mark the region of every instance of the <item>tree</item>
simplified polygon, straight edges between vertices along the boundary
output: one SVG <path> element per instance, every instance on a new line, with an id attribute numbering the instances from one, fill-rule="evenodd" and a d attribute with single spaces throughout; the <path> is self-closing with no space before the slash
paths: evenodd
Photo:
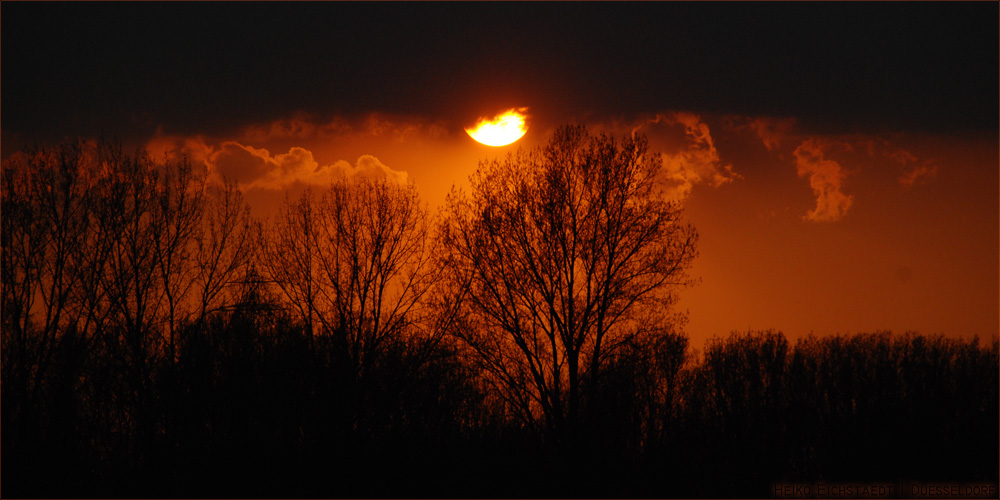
<path id="1" fill-rule="evenodd" d="M 103 267 L 108 241 L 107 235 L 93 229 L 97 179 L 92 148 L 80 141 L 56 147 L 42 147 L 14 155 L 3 163 L 0 269 L 0 338 L 2 357 L 3 426 L 17 431 L 7 434 L 6 447 L 32 449 L 40 444 L 31 440 L 45 435 L 45 426 L 62 414 L 55 412 L 46 415 L 46 401 L 57 395 L 61 397 L 72 393 L 83 353 L 94 338 L 95 325 L 103 316 L 92 283 Z"/>
<path id="2" fill-rule="evenodd" d="M 247 272 L 253 253 L 249 210 L 235 181 L 227 181 L 221 186 L 211 186 L 208 190 L 211 195 L 206 206 L 201 234 L 197 241 L 195 281 L 198 285 L 198 322 L 203 323 L 207 315 L 226 306 L 226 298 L 222 291 L 230 284 Z"/>
<path id="3" fill-rule="evenodd" d="M 168 358 L 172 361 L 176 358 L 176 330 L 179 322 L 185 315 L 188 295 L 196 283 L 201 262 L 197 257 L 197 247 L 201 247 L 201 229 L 206 199 L 206 181 L 195 176 L 189 161 L 185 158 L 175 165 L 166 165 L 159 169 L 158 181 L 152 195 L 154 200 L 151 211 L 154 227 L 159 229 L 153 232 L 153 245 L 157 272 L 163 291 L 163 298 L 166 302 L 165 316 Z M 229 222 L 223 219 L 222 224 Z"/>
<path id="4" fill-rule="evenodd" d="M 696 254 L 697 231 L 683 220 L 679 204 L 666 198 L 659 174 L 663 163 L 659 155 L 650 153 L 646 139 L 639 134 L 617 141 L 607 135 L 591 136 L 583 126 L 568 126 L 558 129 L 545 147 L 483 162 L 471 178 L 472 192 L 453 190 L 446 203 L 439 233 L 443 249 L 439 265 L 457 295 L 463 297 L 462 313 L 450 331 L 471 350 L 491 384 L 522 419 L 533 425 L 539 424 L 557 440 L 575 431 L 583 397 L 591 397 L 599 381 L 602 363 L 629 339 L 666 333 L 679 317 L 671 312 L 677 288 L 693 283 L 686 272 Z"/>
<path id="5" fill-rule="evenodd" d="M 306 192 L 296 201 L 287 200 L 268 234 L 261 233 L 261 266 L 303 319 L 310 337 L 319 333 L 333 336 L 350 368 L 359 376 L 388 341 L 399 338 L 417 324 L 418 309 L 435 276 L 430 267 L 432 251 L 426 210 L 420 204 L 415 186 L 397 184 L 387 179 L 345 178 L 334 182 L 318 201 L 311 192 Z"/>
<path id="6" fill-rule="evenodd" d="M 44 449 L 46 443 L 74 454 L 57 435 L 72 436 L 78 426 L 108 430 L 104 434 L 90 437 L 96 443 L 108 443 L 125 436 L 143 450 L 160 434 L 153 387 L 162 377 L 161 362 L 176 363 L 175 336 L 176 329 L 225 304 L 222 288 L 241 272 L 249 258 L 248 213 L 235 184 L 211 187 L 186 158 L 158 163 L 141 150 L 126 155 L 118 143 L 78 141 L 53 147 L 41 147 L 13 155 L 3 163 L 0 286 L 3 398 L 9 408 L 3 413 L 4 426 L 14 430 L 11 446 Z M 142 460 L 141 450 L 129 458 Z"/>

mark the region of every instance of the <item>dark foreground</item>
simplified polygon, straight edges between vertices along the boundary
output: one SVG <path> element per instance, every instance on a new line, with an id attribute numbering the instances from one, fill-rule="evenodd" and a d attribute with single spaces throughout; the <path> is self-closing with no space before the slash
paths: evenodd
<path id="1" fill-rule="evenodd" d="M 25 382 L 38 369 L 7 346 L 3 347 L 2 497 L 771 497 L 785 485 L 828 483 L 997 483 L 998 468 L 998 344 L 926 336 L 878 334 L 806 339 L 791 346 L 780 332 L 751 332 L 708 343 L 702 357 L 694 358 L 683 336 L 668 336 L 654 344 L 628 347 L 605 367 L 603 382 L 586 404 L 578 428 L 558 435 L 514 419 L 452 346 L 399 342 L 360 372 L 340 369 L 337 343 L 323 336 L 311 341 L 285 317 L 268 320 L 236 311 L 184 330 L 176 360 L 154 358 L 149 366 L 133 366 L 126 358 L 98 349 L 81 349 L 68 335 L 52 352 L 44 381 Z"/>

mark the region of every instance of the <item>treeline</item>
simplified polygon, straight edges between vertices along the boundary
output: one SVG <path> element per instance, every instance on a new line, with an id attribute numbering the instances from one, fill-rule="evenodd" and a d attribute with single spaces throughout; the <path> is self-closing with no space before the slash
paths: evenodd
<path id="1" fill-rule="evenodd" d="M 131 382 L 96 351 L 85 354 L 72 344 L 60 344 L 53 356 L 73 363 L 57 363 L 29 406 L 4 384 L 3 437 L 4 497 L 692 497 L 765 496 L 774 482 L 856 481 L 997 482 L 997 345 L 957 339 L 883 333 L 804 339 L 791 346 L 780 332 L 749 332 L 710 342 L 701 358 L 694 358 L 683 337 L 625 354 L 608 371 L 582 442 L 552 447 L 539 432 L 504 417 L 502 406 L 475 384 L 476 374 L 455 351 L 439 346 L 429 358 L 423 345 L 394 344 L 362 380 L 343 372 L 330 338 L 309 345 L 304 326 L 283 315 L 252 308 L 218 314 L 199 329 L 182 328 L 178 362 L 158 361 L 144 393 L 148 408 L 141 418 L 118 399 Z"/>
<path id="2" fill-rule="evenodd" d="M 793 347 L 780 332 L 749 332 L 711 341 L 696 356 L 671 309 L 695 252 L 696 233 L 658 188 L 659 156 L 649 154 L 642 137 L 592 137 L 579 127 L 564 127 L 545 148 L 481 164 L 468 194 L 456 190 L 436 220 L 423 208 L 414 188 L 384 179 L 347 178 L 292 199 L 267 221 L 251 218 L 238 188 L 181 158 L 164 162 L 108 144 L 79 143 L 18 153 L 3 164 L 0 281 L 2 288 L 2 496 L 7 497 L 490 497 L 595 497 L 766 496 L 772 482 L 872 480 L 997 481 L 998 345 L 936 336 L 875 334 L 799 340 Z"/>

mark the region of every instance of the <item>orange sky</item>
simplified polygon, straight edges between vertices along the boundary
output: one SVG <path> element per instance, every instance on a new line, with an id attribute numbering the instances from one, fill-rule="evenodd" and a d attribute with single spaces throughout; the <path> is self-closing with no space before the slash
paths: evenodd
<path id="1" fill-rule="evenodd" d="M 664 157 L 664 178 L 700 233 L 700 253 L 691 272 L 702 284 L 682 292 L 680 306 L 690 311 L 687 329 L 697 347 L 707 338 L 734 330 L 776 328 L 791 336 L 885 330 L 991 337 L 1000 331 L 1000 236 L 998 136 L 998 4 L 994 2 L 400 2 L 8 2 L 3 4 L 1 158 L 25 147 L 76 138 L 118 138 L 128 146 L 147 145 L 155 156 L 183 151 L 205 169 L 240 181 L 257 216 L 268 215 L 286 195 L 345 175 L 384 176 L 416 183 L 425 202 L 436 208 L 453 185 L 464 186 L 480 159 L 545 143 L 554 127 L 574 121 L 618 136 L 639 130 Z M 481 117 L 522 106 L 529 110 L 528 133 L 512 146 L 494 148 L 474 142 L 463 130 Z"/>
<path id="2" fill-rule="evenodd" d="M 884 329 L 990 338 L 1000 330 L 1000 292 L 998 288 L 998 146 L 996 137 L 921 134 L 865 135 L 819 135 L 800 132 L 794 118 L 707 116 L 685 111 L 664 111 L 628 121 L 586 123 L 591 129 L 620 135 L 633 130 L 648 134 L 652 148 L 663 153 L 665 180 L 700 233 L 700 254 L 691 271 L 702 283 L 681 293 L 680 307 L 689 311 L 688 333 L 697 347 L 706 339 L 735 330 L 775 328 L 794 338 L 804 335 L 867 332 Z M 375 113 L 356 119 L 319 120 L 300 114 L 267 123 L 249 125 L 227 137 L 157 135 L 146 144 L 155 155 L 183 150 L 210 171 L 235 176 L 244 187 L 256 215 L 267 216 L 285 196 L 311 186 L 320 190 L 335 175 L 385 175 L 416 183 L 423 198 L 434 210 L 452 186 L 464 186 L 479 160 L 544 143 L 555 124 L 533 117 L 526 137 L 508 147 L 481 146 L 464 133 L 465 124 Z"/>

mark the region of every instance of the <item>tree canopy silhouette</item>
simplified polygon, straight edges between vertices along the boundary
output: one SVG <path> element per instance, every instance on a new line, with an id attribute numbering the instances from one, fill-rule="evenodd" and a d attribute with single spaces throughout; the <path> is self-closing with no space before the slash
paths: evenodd
<path id="1" fill-rule="evenodd" d="M 641 137 L 591 136 L 583 127 L 563 127 L 544 147 L 481 163 L 469 193 L 454 190 L 434 227 L 413 186 L 380 180 L 342 179 L 319 193 L 290 200 L 270 224 L 253 221 L 236 183 L 220 183 L 183 158 L 159 163 L 142 151 L 127 155 L 115 144 L 79 142 L 10 155 L 0 171 L 0 377 L 3 497 L 149 497 L 261 496 L 276 497 L 685 497 L 766 496 L 783 481 L 974 481 L 996 487 L 999 341 L 885 333 L 788 339 L 779 331 L 740 332 L 706 342 L 703 353 L 692 349 L 672 308 L 695 253 L 696 233 L 659 186 L 660 161 Z"/>
<path id="2" fill-rule="evenodd" d="M 336 180 L 317 201 L 311 192 L 304 193 L 295 201 L 287 200 L 270 229 L 260 234 L 261 266 L 304 320 L 309 338 L 320 333 L 334 336 L 345 359 L 359 375 L 390 339 L 401 339 L 404 333 L 414 330 L 422 299 L 435 277 L 430 268 L 431 251 L 427 215 L 412 184 L 401 185 L 385 178 L 373 180 L 360 178 Z"/>
<path id="3" fill-rule="evenodd" d="M 597 386 L 602 365 L 622 344 L 638 336 L 654 336 L 668 332 L 679 318 L 671 312 L 677 288 L 691 283 L 687 270 L 696 254 L 697 231 L 683 220 L 679 204 L 667 198 L 660 182 L 661 156 L 650 152 L 645 137 L 636 134 L 618 141 L 607 135 L 591 136 L 583 126 L 566 126 L 557 130 L 546 146 L 481 163 L 471 178 L 472 193 L 452 190 L 438 231 L 444 250 L 440 267 L 462 299 L 461 315 L 450 331 L 468 347 L 508 405 L 525 421 L 542 426 L 557 442 L 577 426 L 583 398 Z"/>

